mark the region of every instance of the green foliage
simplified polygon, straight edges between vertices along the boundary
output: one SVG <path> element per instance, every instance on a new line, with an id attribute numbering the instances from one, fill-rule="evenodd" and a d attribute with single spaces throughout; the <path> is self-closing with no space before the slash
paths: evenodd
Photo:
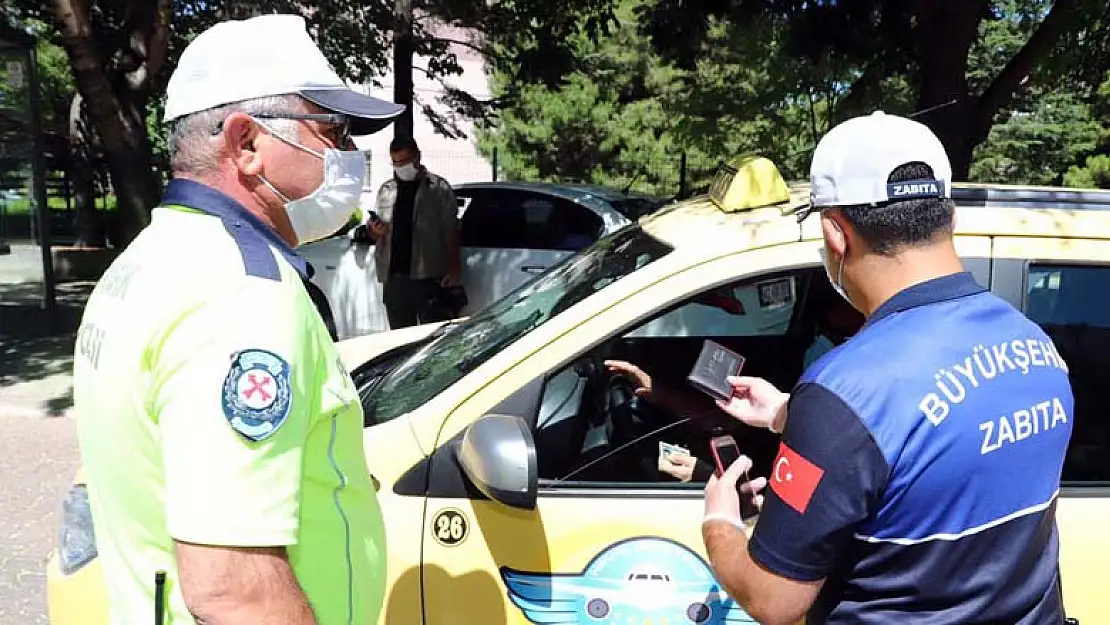
<path id="1" fill-rule="evenodd" d="M 743 153 L 761 153 L 775 160 L 788 178 L 804 178 L 813 146 L 829 126 L 831 113 L 844 97 L 843 84 L 853 77 L 832 58 L 802 61 L 788 54 L 779 39 L 786 28 L 781 20 L 768 18 L 739 22 L 709 18 L 696 63 L 686 67 L 655 49 L 644 34 L 639 19 L 644 4 L 635 0 L 621 1 L 614 28 L 598 41 L 583 35 L 572 40 L 576 62 L 563 81 L 555 84 L 517 84 L 518 102 L 502 111 L 497 122 L 480 132 L 479 145 L 488 158 L 496 150 L 500 169 L 509 179 L 575 180 L 669 196 L 678 193 L 682 155 L 687 159 L 687 190 L 704 187 L 718 163 Z M 913 96 L 904 82 L 890 80 L 882 100 L 889 111 L 906 110 Z M 511 72 L 498 72 L 494 80 L 495 94 L 509 90 Z"/>
<path id="2" fill-rule="evenodd" d="M 39 37 L 36 47 L 37 64 L 42 106 L 42 123 L 45 130 L 64 133 L 68 122 L 69 108 L 75 88 L 68 58 L 63 48 L 41 35 L 48 30 L 48 26 L 41 22 L 35 21 L 30 24 L 31 32 Z"/>
<path id="3" fill-rule="evenodd" d="M 723 160 L 754 151 L 774 159 L 789 179 L 805 178 L 813 145 L 834 122 L 876 109 L 905 115 L 918 113 L 922 73 L 913 48 L 914 18 L 900 3 L 798 3 L 785 0 L 762 3 L 724 3 L 702 0 L 620 0 L 615 26 L 598 40 L 580 36 L 571 40 L 572 59 L 561 61 L 566 70 L 562 80 L 537 79 L 520 83 L 520 73 L 502 67 L 494 74 L 494 93 L 520 96 L 481 132 L 479 145 L 488 158 L 496 150 L 500 170 L 511 179 L 578 180 L 668 195 L 678 192 L 679 162 L 685 152 L 690 170 L 703 175 Z M 1089 79 L 1106 60 L 1066 46 L 1078 37 L 1097 49 L 1107 42 L 1107 6 L 1080 0 L 1058 48 L 993 117 L 993 126 L 974 151 L 969 180 L 1024 184 L 1097 183 L 1101 174 L 1099 155 L 1110 153 L 1110 81 L 1096 91 Z M 965 81 L 970 96 L 985 93 L 1037 30 L 1054 4 L 1045 0 L 996 0 L 978 20 L 978 34 L 969 48 Z"/>
<path id="4" fill-rule="evenodd" d="M 976 162 L 972 166 L 972 179 L 977 181 L 1008 183 L 1018 182 L 1039 185 L 1060 184 L 1067 168 L 1096 146 L 1102 130 L 1099 123 L 1091 118 L 1090 107 L 1079 101 L 1075 95 L 1065 92 L 1050 92 L 1037 97 L 1028 110 L 1015 110 L 994 125 L 987 140 L 976 149 Z"/>
<path id="5" fill-rule="evenodd" d="M 0 210 L 6 215 L 26 215 L 32 213 L 32 201 L 25 197 L 10 199 L 0 198 Z M 47 203 L 53 213 L 58 214 L 72 210 L 72 206 L 67 204 L 65 198 L 61 196 L 47 196 Z M 104 212 L 114 212 L 118 206 L 115 196 L 110 195 L 97 201 L 96 210 Z"/>
<path id="6" fill-rule="evenodd" d="M 625 3 L 610 34 L 596 40 L 583 30 L 570 38 L 576 61 L 564 80 L 552 86 L 538 82 L 518 88 L 515 105 L 504 110 L 497 126 L 479 132 L 479 145 L 489 155 L 497 148 L 500 168 L 508 179 L 581 181 L 617 187 L 630 186 L 652 192 L 677 188 L 680 152 L 663 97 L 675 89 L 676 72 L 661 65 L 638 33 Z M 494 94 L 503 95 L 515 87 L 516 70 L 511 69 L 494 74 Z"/>
<path id="7" fill-rule="evenodd" d="M 1073 187 L 1110 189 L 1110 155 L 1103 154 L 1086 157 L 1082 167 L 1073 165 L 1064 176 L 1064 184 Z"/>

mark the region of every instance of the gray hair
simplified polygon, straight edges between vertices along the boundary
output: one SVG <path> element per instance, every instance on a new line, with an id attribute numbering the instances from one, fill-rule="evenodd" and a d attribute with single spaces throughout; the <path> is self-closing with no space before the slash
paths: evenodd
<path id="1" fill-rule="evenodd" d="M 276 115 L 305 112 L 305 101 L 299 96 L 290 94 L 245 100 L 205 110 L 185 116 L 173 121 L 169 130 L 167 145 L 173 172 L 197 176 L 209 173 L 216 168 L 220 152 L 219 134 L 214 134 L 226 118 L 233 113 L 241 112 L 253 115 Z M 289 140 L 297 140 L 298 128 L 296 120 L 266 119 L 266 128 Z"/>

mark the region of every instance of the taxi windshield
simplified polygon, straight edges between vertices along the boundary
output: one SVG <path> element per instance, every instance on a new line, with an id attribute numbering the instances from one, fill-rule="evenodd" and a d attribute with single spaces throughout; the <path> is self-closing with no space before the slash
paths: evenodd
<path id="1" fill-rule="evenodd" d="M 449 325 L 433 334 L 432 339 L 383 377 L 365 403 L 369 423 L 382 423 L 407 413 L 428 401 L 496 354 L 538 326 L 605 287 L 669 253 L 673 248 L 646 233 L 638 226 L 629 226 L 600 240 L 576 254 L 567 258 L 466 320 Z"/>

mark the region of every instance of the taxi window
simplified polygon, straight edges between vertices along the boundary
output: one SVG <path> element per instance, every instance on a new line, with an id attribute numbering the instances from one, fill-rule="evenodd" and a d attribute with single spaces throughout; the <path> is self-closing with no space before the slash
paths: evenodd
<path id="1" fill-rule="evenodd" d="M 719 411 L 711 399 L 692 388 L 686 379 L 707 338 L 746 357 L 745 373 L 765 378 L 784 388 L 794 384 L 807 362 L 833 348 L 823 337 L 834 331 L 843 338 L 855 333 L 864 321 L 862 315 L 847 316 L 841 311 L 849 306 L 833 292 L 822 268 L 808 267 L 747 277 L 730 284 L 701 291 L 669 310 L 665 309 L 629 332 L 619 333 L 545 376 L 538 405 L 532 419 L 539 475 L 544 488 L 666 488 L 696 489 L 713 468 L 709 440 L 719 429 L 734 436 L 754 462 L 756 474 L 766 476 L 780 441 L 768 432 L 742 426 Z M 675 451 L 697 460 L 687 476 L 666 466 L 661 455 Z M 654 400 L 638 392 L 646 383 L 659 393 Z M 651 380 L 643 383 L 639 371 Z"/>
<path id="2" fill-rule="evenodd" d="M 1028 271 L 1024 307 L 1026 315 L 1041 326 L 1053 340 L 1068 366 L 1075 400 L 1074 427 L 1062 475 L 1065 485 L 1110 485 L 1110 379 L 1110 266 L 1055 265 L 1031 264 Z"/>
<path id="3" fill-rule="evenodd" d="M 783 276 L 738 286 L 730 286 L 712 291 L 647 323 L 627 335 L 631 338 L 657 338 L 703 336 L 733 337 L 782 335 L 787 332 L 793 314 L 797 291 L 797 282 L 794 276 Z"/>

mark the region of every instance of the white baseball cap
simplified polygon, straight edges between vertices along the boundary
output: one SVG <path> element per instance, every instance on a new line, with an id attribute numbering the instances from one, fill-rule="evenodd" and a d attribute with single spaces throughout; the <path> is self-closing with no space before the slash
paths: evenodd
<path id="1" fill-rule="evenodd" d="M 195 37 L 183 51 L 177 66 L 168 82 L 164 118 L 167 122 L 194 113 L 240 101 L 271 96 L 296 94 L 327 110 L 349 116 L 352 135 L 368 135 L 383 129 L 405 110 L 404 106 L 352 91 L 335 72 L 308 33 L 302 16 L 274 14 L 218 23 Z"/>
<path id="2" fill-rule="evenodd" d="M 946 198 L 951 196 L 951 166 L 943 145 L 933 132 L 923 123 L 877 111 L 870 115 L 853 118 L 839 124 L 822 137 L 815 149 L 810 168 L 810 205 L 798 212 L 799 222 L 812 213 L 826 207 L 853 205 L 876 205 L 892 201 L 927 198 Z M 889 176 L 896 168 L 912 162 L 923 162 L 932 169 L 933 178 L 888 183 Z"/>

